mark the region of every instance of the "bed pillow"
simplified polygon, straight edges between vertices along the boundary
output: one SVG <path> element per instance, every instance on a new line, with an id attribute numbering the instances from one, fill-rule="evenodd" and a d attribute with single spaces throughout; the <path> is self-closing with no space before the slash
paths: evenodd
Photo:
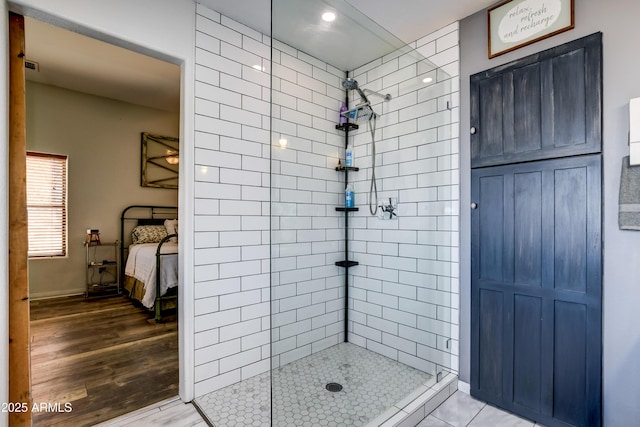
<path id="1" fill-rule="evenodd" d="M 167 231 L 164 225 L 139 225 L 134 228 L 132 232 L 132 244 L 152 243 L 156 243 L 160 242 L 163 238 L 167 236 Z"/>
<path id="2" fill-rule="evenodd" d="M 164 222 L 164 227 L 166 228 L 167 234 L 168 235 L 174 234 L 178 234 L 178 220 L 176 219 L 166 219 Z M 173 237 L 169 240 L 176 243 L 177 241 L 177 237 Z"/>

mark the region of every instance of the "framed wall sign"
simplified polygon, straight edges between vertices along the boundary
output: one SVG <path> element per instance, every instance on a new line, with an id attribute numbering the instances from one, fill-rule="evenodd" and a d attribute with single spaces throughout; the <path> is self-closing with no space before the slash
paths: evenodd
<path id="1" fill-rule="evenodd" d="M 508 0 L 488 9 L 488 57 L 492 58 L 559 33 L 572 29 L 575 25 L 574 18 L 574 0 Z"/>

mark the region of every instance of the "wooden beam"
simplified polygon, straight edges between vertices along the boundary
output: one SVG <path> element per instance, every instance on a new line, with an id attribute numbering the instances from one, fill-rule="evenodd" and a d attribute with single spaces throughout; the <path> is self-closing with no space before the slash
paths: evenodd
<path id="1" fill-rule="evenodd" d="M 9 88 L 9 216 L 9 375 L 9 401 L 13 403 L 25 403 L 29 409 L 25 412 L 10 412 L 9 417 L 9 426 L 31 426 L 31 393 L 29 339 L 30 334 L 29 325 L 28 253 L 28 230 L 26 198 L 26 115 L 24 58 L 25 54 L 24 29 L 24 17 L 10 12 L 9 17 Z"/>

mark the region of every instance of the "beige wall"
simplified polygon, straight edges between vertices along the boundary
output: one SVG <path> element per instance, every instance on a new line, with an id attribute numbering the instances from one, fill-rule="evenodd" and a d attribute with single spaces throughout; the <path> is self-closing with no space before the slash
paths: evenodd
<path id="1" fill-rule="evenodd" d="M 179 133 L 179 113 L 157 110 L 32 82 L 27 82 L 27 146 L 29 150 L 68 155 L 68 258 L 31 260 L 29 264 L 30 293 L 32 298 L 45 297 L 83 292 L 85 288 L 85 256 L 83 243 L 87 228 L 99 228 L 102 242 L 117 240 L 119 234 L 119 217 L 123 208 L 132 204 L 148 204 L 177 205 L 177 190 L 146 188 L 140 187 L 140 132 L 146 132 L 177 137 Z"/>

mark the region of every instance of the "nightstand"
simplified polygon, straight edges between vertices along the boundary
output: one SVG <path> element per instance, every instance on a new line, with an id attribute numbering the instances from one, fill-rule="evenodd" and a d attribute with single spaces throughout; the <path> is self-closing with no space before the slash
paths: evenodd
<path id="1" fill-rule="evenodd" d="M 85 242 L 86 268 L 86 297 L 99 295 L 116 294 L 121 294 L 120 283 L 120 276 L 119 241 L 96 244 Z"/>

